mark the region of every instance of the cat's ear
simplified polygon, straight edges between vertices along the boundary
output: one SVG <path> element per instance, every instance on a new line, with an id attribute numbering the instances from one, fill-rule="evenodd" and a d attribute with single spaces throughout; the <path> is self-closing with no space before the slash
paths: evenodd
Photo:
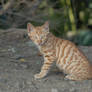
<path id="1" fill-rule="evenodd" d="M 27 27 L 28 32 L 30 32 L 34 30 L 34 26 L 30 23 L 29 24 L 28 22 Z"/>
<path id="2" fill-rule="evenodd" d="M 43 26 L 43 28 L 45 32 L 49 32 L 49 22 L 47 20 Z"/>

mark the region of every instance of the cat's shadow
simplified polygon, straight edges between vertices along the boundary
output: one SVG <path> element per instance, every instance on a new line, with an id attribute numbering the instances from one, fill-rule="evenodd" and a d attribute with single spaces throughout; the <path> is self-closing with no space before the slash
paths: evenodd
<path id="1" fill-rule="evenodd" d="M 55 76 L 56 78 L 56 76 L 64 78 L 66 74 L 65 74 L 57 68 L 50 70 L 48 74 L 48 76 Z"/>

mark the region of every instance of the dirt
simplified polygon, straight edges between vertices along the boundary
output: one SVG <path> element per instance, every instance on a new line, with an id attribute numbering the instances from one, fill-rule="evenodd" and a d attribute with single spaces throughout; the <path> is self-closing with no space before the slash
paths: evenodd
<path id="1" fill-rule="evenodd" d="M 24 29 L 17 29 L 11 28 L 13 29 L 4 30 L 0 30 L 0 92 L 92 92 L 92 80 L 87 80 L 78 82 L 74 81 L 64 80 L 64 74 L 57 69 L 54 63 L 52 68 L 50 72 L 49 73 L 45 78 L 38 80 L 34 79 L 34 74 L 40 72 L 40 69 L 43 63 L 43 57 L 38 55 L 39 52 L 37 48 L 34 43 L 30 40 L 29 39 L 27 35 L 27 31 Z M 88 58 L 91 63 L 92 61 L 92 46 L 87 47 L 81 46 L 78 47 L 85 53 L 85 54 Z"/>

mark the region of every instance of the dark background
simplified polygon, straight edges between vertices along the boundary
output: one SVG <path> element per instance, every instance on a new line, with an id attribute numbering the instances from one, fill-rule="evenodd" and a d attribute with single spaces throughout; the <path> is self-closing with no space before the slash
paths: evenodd
<path id="1" fill-rule="evenodd" d="M 59 37 L 70 40 L 74 42 L 78 45 L 85 45 L 87 46 L 92 45 L 92 0 L 0 0 L 0 30 L 2 30 L 2 29 L 7 31 L 8 29 L 13 28 L 22 29 L 26 29 L 26 25 L 29 21 L 30 22 L 36 26 L 41 25 L 46 21 L 49 20 L 50 24 L 50 31 L 55 35 L 58 37 Z"/>

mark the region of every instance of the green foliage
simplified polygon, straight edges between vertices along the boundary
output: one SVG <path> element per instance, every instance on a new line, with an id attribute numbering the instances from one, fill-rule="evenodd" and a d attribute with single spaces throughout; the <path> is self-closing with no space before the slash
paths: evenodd
<path id="1" fill-rule="evenodd" d="M 80 45 L 84 45 L 88 46 L 92 45 L 92 31 L 82 30 L 80 30 L 78 34 L 74 37 L 73 41 L 77 44 Z"/>

